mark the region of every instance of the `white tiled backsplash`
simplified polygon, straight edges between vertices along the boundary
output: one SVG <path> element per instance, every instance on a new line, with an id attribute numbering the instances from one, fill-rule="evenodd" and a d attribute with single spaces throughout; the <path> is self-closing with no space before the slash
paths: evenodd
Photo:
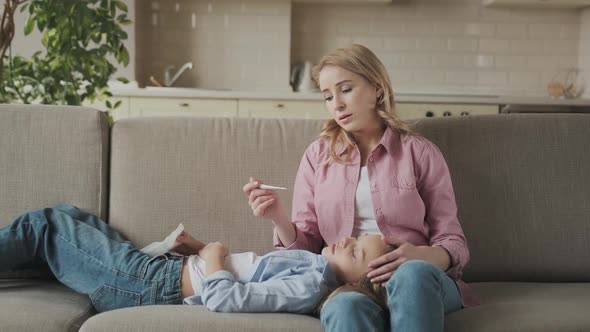
<path id="1" fill-rule="evenodd" d="M 194 65 L 193 69 L 183 74 L 175 85 L 215 89 L 270 90 L 289 90 L 291 4 L 290 0 L 250 0 L 246 1 L 232 0 L 137 0 L 137 78 L 141 86 L 146 84 L 151 75 L 163 83 L 164 69 L 171 64 L 178 68 L 190 60 Z"/>
<path id="2" fill-rule="evenodd" d="M 149 84 L 150 75 L 162 82 L 164 69 L 168 64 L 178 67 L 191 60 L 196 67 L 181 76 L 176 85 L 191 87 L 260 90 L 289 90 L 289 64 L 307 60 L 317 61 L 326 51 L 353 43 L 362 43 L 372 48 L 386 63 L 397 91 L 423 91 L 500 94 L 546 95 L 545 86 L 560 68 L 579 67 L 586 78 L 586 97 L 590 98 L 590 8 L 581 11 L 546 9 L 504 9 L 483 7 L 480 0 L 394 0 L 392 4 L 347 5 L 343 4 L 292 4 L 290 0 L 123 0 L 129 5 L 131 17 L 135 9 L 136 28 L 126 27 L 130 39 L 127 44 L 132 57 L 130 67 L 121 69 L 116 75 L 138 80 L 141 85 Z M 17 32 L 13 41 L 13 53 L 28 56 L 42 48 L 39 32 L 26 37 L 23 33 L 25 14 L 16 13 Z"/>
<path id="3" fill-rule="evenodd" d="M 590 8 L 586 8 L 583 12 L 581 16 L 580 38 L 579 61 L 579 65 L 584 75 L 586 85 L 585 96 L 586 98 L 590 98 Z"/>
<path id="4" fill-rule="evenodd" d="M 579 59 L 585 54 L 587 67 L 590 50 L 578 53 L 579 43 L 589 46 L 588 37 L 581 43 L 580 28 L 580 13 L 572 10 L 526 9 L 503 9 L 482 7 L 481 0 L 412 0 L 387 6 L 377 5 L 326 5 L 304 4 L 293 6 L 292 29 L 292 61 L 299 61 L 307 59 L 315 62 L 326 52 L 336 47 L 353 43 L 360 43 L 372 48 L 387 66 L 395 89 L 399 91 L 437 91 L 466 93 L 545 95 L 547 83 L 562 69 L 581 66 Z"/>

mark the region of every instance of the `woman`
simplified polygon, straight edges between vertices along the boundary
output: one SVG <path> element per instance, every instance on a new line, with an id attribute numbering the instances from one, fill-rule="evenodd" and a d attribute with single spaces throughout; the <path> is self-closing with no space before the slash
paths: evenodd
<path id="1" fill-rule="evenodd" d="M 320 318 L 327 331 L 387 330 L 389 326 L 396 331 L 443 331 L 444 315 L 475 303 L 467 286 L 460 279 L 462 270 L 469 260 L 469 253 L 463 232 L 457 218 L 457 210 L 449 171 L 441 152 L 432 142 L 414 133 L 395 115 L 393 92 L 386 69 L 373 52 L 361 45 L 340 49 L 323 57 L 311 74 L 320 88 L 326 107 L 332 118 L 325 124 L 318 139 L 307 148 L 299 166 L 294 188 L 292 219 L 288 215 L 275 191 L 258 188 L 262 181 L 251 178 L 243 188 L 254 214 L 273 221 L 275 228 L 275 247 L 287 249 L 306 249 L 318 253 L 324 245 L 331 245 L 340 238 L 368 234 L 382 234 L 388 244 L 395 245 L 397 249 L 380 257 L 369 264 L 372 271 L 368 274 L 372 282 L 385 284 L 388 296 L 389 313 L 383 310 L 364 295 L 352 292 L 339 293 L 324 304 Z"/>

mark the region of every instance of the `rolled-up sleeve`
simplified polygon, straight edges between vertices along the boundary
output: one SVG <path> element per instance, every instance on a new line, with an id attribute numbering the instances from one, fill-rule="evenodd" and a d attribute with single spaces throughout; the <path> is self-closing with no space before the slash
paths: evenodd
<path id="1" fill-rule="evenodd" d="M 273 240 L 275 248 L 280 249 L 302 249 L 311 251 L 316 253 L 320 252 L 323 242 L 321 235 L 318 228 L 318 223 L 314 201 L 314 191 L 315 175 L 318 157 L 318 142 L 316 141 L 307 148 L 301 160 L 297 174 L 294 187 L 292 206 L 292 221 L 295 225 L 296 233 L 296 240 L 291 244 L 286 246 L 280 241 L 275 228 Z"/>
<path id="2" fill-rule="evenodd" d="M 469 261 L 469 251 L 465 237 L 457 216 L 457 207 L 450 174 L 447 164 L 440 150 L 432 142 L 426 142 L 423 152 L 416 166 L 418 180 L 417 187 L 426 208 L 426 221 L 429 227 L 430 245 L 443 247 L 449 254 L 451 259 L 451 265 L 447 271 L 448 275 L 454 278 L 460 278 L 463 269 Z"/>

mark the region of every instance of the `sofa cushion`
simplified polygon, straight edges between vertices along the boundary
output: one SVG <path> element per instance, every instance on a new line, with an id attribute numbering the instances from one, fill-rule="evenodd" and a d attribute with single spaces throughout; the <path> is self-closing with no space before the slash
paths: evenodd
<path id="1" fill-rule="evenodd" d="M 521 283 L 507 282 L 503 283 L 492 282 L 488 283 L 476 283 L 471 285 L 481 297 L 482 305 L 461 310 L 446 317 L 445 326 L 445 331 L 462 332 L 476 331 L 480 332 L 529 331 L 558 331 L 562 332 L 575 331 L 588 331 L 590 324 L 590 316 L 587 311 L 590 306 L 590 283 Z"/>
<path id="2" fill-rule="evenodd" d="M 207 242 L 220 240 L 234 252 L 249 251 L 264 253 L 272 249 L 272 225 L 270 221 L 254 217 L 242 189 L 250 176 L 262 178 L 270 184 L 289 187 L 288 191 L 281 192 L 286 208 L 290 210 L 292 189 L 299 162 L 305 149 L 317 136 L 324 120 L 217 118 L 159 117 L 155 118 L 133 118 L 117 121 L 112 130 L 111 183 L 109 222 L 140 247 L 161 239 L 175 228 L 178 223 L 183 223 L 188 231 L 197 238 Z"/>
<path id="3" fill-rule="evenodd" d="M 415 127 L 440 148 L 449 164 L 458 206 L 458 216 L 467 238 L 472 260 L 465 270 L 464 279 L 468 281 L 531 281 L 540 282 L 571 281 L 590 281 L 590 261 L 585 253 L 590 252 L 590 170 L 590 114 L 505 114 L 499 115 L 423 119 Z"/>
<path id="4" fill-rule="evenodd" d="M 0 227 L 12 222 L 14 218 L 26 211 L 62 203 L 72 204 L 84 210 L 106 218 L 107 198 L 109 131 L 108 121 L 102 112 L 80 107 L 32 105 L 0 105 L 0 175 Z"/>
<path id="5" fill-rule="evenodd" d="M 322 332 L 323 328 L 319 319 L 309 316 L 289 314 L 271 314 L 217 313 L 208 311 L 204 306 L 195 306 L 183 305 L 169 306 L 158 305 L 151 306 L 128 308 L 98 314 L 85 322 L 80 331 L 85 332 L 111 331 L 128 332 L 136 331 L 141 332 L 182 331 L 192 332 L 203 331 L 233 331 L 238 332 L 291 331 Z"/>
<path id="6" fill-rule="evenodd" d="M 62 203 L 72 204 L 84 210 L 106 218 L 107 198 L 109 131 L 108 121 L 102 112 L 80 107 L 32 105 L 6 105 L 0 105 L 0 175 L 0 227 L 9 224 L 19 215 L 26 211 Z M 0 273 L 0 278 L 38 277 L 47 275 L 36 271 Z"/>
<path id="7" fill-rule="evenodd" d="M 64 286 L 52 281 L 12 280 L 0 280 L 0 330 L 7 332 L 39 331 L 52 332 L 78 331 L 83 322 L 95 312 L 88 297 L 70 290 Z"/>

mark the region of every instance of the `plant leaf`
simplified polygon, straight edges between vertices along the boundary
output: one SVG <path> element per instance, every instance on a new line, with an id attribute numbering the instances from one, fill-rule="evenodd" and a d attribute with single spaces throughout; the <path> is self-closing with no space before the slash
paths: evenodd
<path id="1" fill-rule="evenodd" d="M 29 35 L 33 30 L 36 22 L 35 21 L 33 16 L 30 16 L 27 20 L 24 31 L 25 33 L 25 35 Z"/>
<path id="2" fill-rule="evenodd" d="M 125 12 L 128 12 L 128 8 L 126 4 L 125 3 L 121 1 L 113 0 L 113 1 L 118 9 Z"/>

